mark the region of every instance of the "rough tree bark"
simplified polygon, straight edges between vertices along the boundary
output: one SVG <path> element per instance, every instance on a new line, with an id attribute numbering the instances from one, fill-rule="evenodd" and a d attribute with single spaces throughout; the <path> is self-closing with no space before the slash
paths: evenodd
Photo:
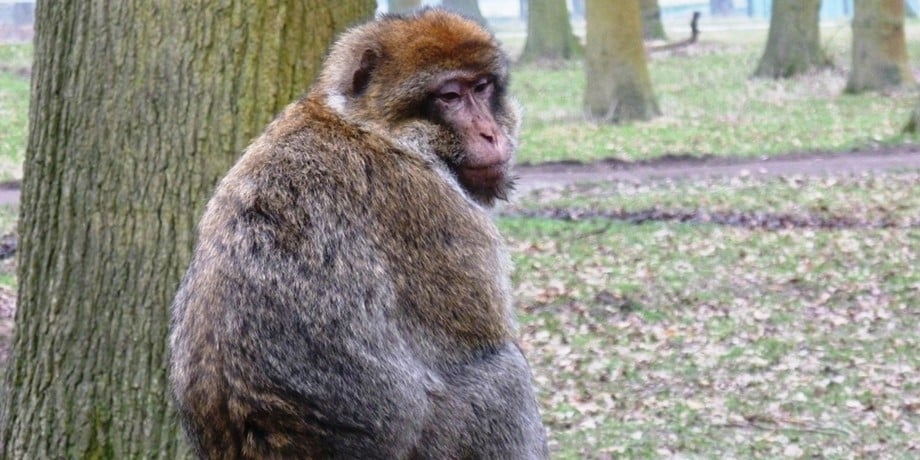
<path id="1" fill-rule="evenodd" d="M 551 61 L 567 60 L 583 54 L 583 49 L 577 38 L 573 33 L 565 0 L 530 0 L 527 24 L 527 36 L 525 46 L 520 60 L 526 62 L 542 60 Z"/>
<path id="2" fill-rule="evenodd" d="M 667 39 L 661 19 L 661 12 L 658 0 L 640 0 L 640 6 L 642 18 L 642 22 L 643 38 L 647 40 L 663 40 Z"/>
<path id="3" fill-rule="evenodd" d="M 604 121 L 621 122 L 632 120 L 647 120 L 660 114 L 652 89 L 642 37 L 639 0 L 587 0 L 586 61 L 586 79 L 585 106 L 590 117 Z"/>
<path id="4" fill-rule="evenodd" d="M 803 73 L 815 68 L 829 65 L 829 61 L 821 48 L 820 38 L 819 15 L 821 0 L 773 0 L 768 40 L 764 53 L 754 73 L 754 77 L 777 78 L 786 78 Z"/>
<path id="5" fill-rule="evenodd" d="M 184 2 L 83 0 L 78 2 L 38 2 L 30 118 L 20 218 L 19 306 L 13 350 L 4 381 L 4 399 L 0 413 L 0 458 L 18 459 L 87 458 L 181 458 L 187 456 L 168 397 L 165 360 L 169 304 L 190 256 L 195 223 L 215 184 L 254 135 L 287 103 L 307 88 L 334 33 L 374 12 L 374 1 L 233 0 Z"/>
<path id="6" fill-rule="evenodd" d="M 860 0 L 855 2 L 853 23 L 852 66 L 845 92 L 854 93 L 875 90 L 895 89 L 914 86 L 914 80 L 908 65 L 904 24 L 905 5 L 903 0 Z"/>

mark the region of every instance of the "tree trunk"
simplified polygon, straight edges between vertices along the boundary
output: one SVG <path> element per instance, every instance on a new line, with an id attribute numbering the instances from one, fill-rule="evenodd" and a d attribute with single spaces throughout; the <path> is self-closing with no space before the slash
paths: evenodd
<path id="1" fill-rule="evenodd" d="M 639 0 L 587 0 L 586 86 L 585 105 L 589 116 L 606 121 L 618 122 L 649 119 L 660 114 L 652 89 L 642 38 Z"/>
<path id="2" fill-rule="evenodd" d="M 582 55 L 583 51 L 580 43 L 573 33 L 565 0 L 530 0 L 527 24 L 527 37 L 521 61 L 526 62 L 541 60 L 552 61 L 566 60 Z"/>
<path id="3" fill-rule="evenodd" d="M 663 40 L 667 39 L 661 19 L 661 12 L 658 0 L 641 0 L 640 2 L 642 21 L 643 38 L 647 40 Z"/>
<path id="4" fill-rule="evenodd" d="M 774 0 L 772 8 L 768 41 L 763 55 L 754 74 L 755 77 L 776 78 L 786 78 L 809 71 L 814 68 L 830 65 L 821 47 L 819 27 L 819 13 L 821 0 Z"/>
<path id="5" fill-rule="evenodd" d="M 20 218 L 19 304 L 13 350 L 4 381 L 4 398 L 0 415 L 0 459 L 100 458 L 119 459 L 152 458 L 174 459 L 188 456 L 168 397 L 166 355 L 169 305 L 191 255 L 195 224 L 218 178 L 224 174 L 243 148 L 281 108 L 307 88 L 333 35 L 354 21 L 372 16 L 375 2 L 366 0 L 335 2 L 293 0 L 185 2 L 83 0 L 74 2 L 40 1 L 37 6 L 31 109 Z"/>
<path id="6" fill-rule="evenodd" d="M 860 0 L 855 2 L 853 25 L 853 39 L 852 52 L 853 60 L 846 91 L 852 93 L 874 90 L 882 90 L 909 87 L 914 86 L 914 80 L 908 65 L 904 24 L 904 0 Z"/>
<path id="7" fill-rule="evenodd" d="M 421 6 L 421 0 L 389 0 L 388 5 L 388 11 L 392 13 L 407 13 L 413 11 Z"/>
<path id="8" fill-rule="evenodd" d="M 904 133 L 915 134 L 920 133 L 920 102 L 914 108 L 910 116 L 906 125 L 903 130 Z"/>
<path id="9" fill-rule="evenodd" d="M 442 5 L 445 8 L 456 12 L 466 16 L 471 19 L 472 19 L 485 26 L 487 23 L 479 8 L 477 0 L 443 0 Z"/>

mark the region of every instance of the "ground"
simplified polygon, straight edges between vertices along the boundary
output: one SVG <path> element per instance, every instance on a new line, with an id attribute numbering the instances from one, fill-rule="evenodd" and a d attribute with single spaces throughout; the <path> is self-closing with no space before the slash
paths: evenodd
<path id="1" fill-rule="evenodd" d="M 522 193 L 541 188 L 562 187 L 578 183 L 621 181 L 642 181 L 666 178 L 697 178 L 701 177 L 750 175 L 755 176 L 779 176 L 792 174 L 811 175 L 854 173 L 903 169 L 920 169 L 920 147 L 913 145 L 887 146 L 870 149 L 845 152 L 819 152 L 797 153 L 760 159 L 713 157 L 704 158 L 671 156 L 644 162 L 629 162 L 610 160 L 589 163 L 571 162 L 558 162 L 533 165 L 519 165 L 516 170 L 520 178 L 517 189 Z"/>

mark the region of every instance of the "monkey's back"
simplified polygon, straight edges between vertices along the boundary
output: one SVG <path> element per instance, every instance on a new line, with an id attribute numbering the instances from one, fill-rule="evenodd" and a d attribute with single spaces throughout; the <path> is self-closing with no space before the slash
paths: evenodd
<path id="1" fill-rule="evenodd" d="M 542 456 L 542 428 L 531 390 L 529 368 L 513 340 L 507 262 L 497 229 L 483 210 L 466 198 L 435 165 L 393 146 L 380 136 L 351 126 L 318 104 L 305 100 L 289 107 L 252 146 L 220 184 L 200 224 L 198 246 L 174 305 L 171 379 L 182 422 L 202 456 L 385 458 L 521 458 Z"/>

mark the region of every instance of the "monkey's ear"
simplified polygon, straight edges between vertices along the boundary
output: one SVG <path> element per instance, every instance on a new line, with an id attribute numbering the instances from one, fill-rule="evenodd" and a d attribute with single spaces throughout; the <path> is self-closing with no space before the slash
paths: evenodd
<path id="1" fill-rule="evenodd" d="M 353 74 L 352 87 L 352 93 L 356 96 L 361 95 L 367 88 L 370 82 L 371 75 L 378 63 L 378 55 L 374 50 L 366 49 L 362 55 L 361 60 L 358 67 Z"/>

